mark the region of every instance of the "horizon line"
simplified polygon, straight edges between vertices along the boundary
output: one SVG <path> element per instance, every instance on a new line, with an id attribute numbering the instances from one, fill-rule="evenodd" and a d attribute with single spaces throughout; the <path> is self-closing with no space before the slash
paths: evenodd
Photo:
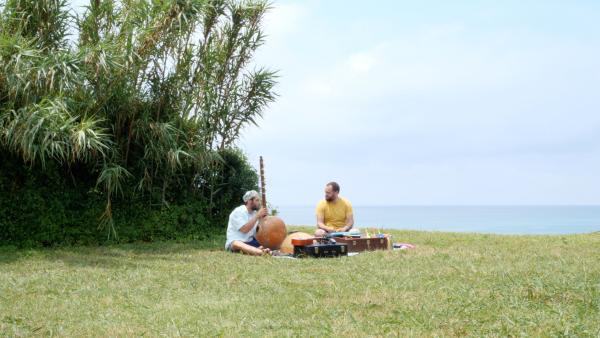
<path id="1" fill-rule="evenodd" d="M 600 207 L 600 204 L 353 204 L 353 207 Z M 303 204 L 283 204 L 279 205 L 272 205 L 276 208 L 281 207 L 315 207 L 316 204 L 307 205 Z"/>

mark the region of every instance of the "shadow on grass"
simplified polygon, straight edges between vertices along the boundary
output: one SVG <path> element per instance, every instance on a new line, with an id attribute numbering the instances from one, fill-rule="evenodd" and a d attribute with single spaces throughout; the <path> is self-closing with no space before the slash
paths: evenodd
<path id="1" fill-rule="evenodd" d="M 134 267 L 144 262 L 157 260 L 172 261 L 180 260 L 182 255 L 190 254 L 200 251 L 222 251 L 225 240 L 224 235 L 214 235 L 202 240 L 187 240 L 148 242 L 113 244 L 97 246 L 76 246 L 45 248 L 31 248 L 21 249 L 14 246 L 0 246 L 0 265 L 14 263 L 23 260 L 36 259 L 53 262 L 60 261 L 71 266 L 83 267 L 87 266 L 113 268 L 123 266 Z"/>
<path id="2" fill-rule="evenodd" d="M 46 248 L 20 249 L 14 246 L 0 246 L 0 266 L 18 262 L 22 260 L 61 262 L 69 266 L 110 268 L 127 267 L 134 267 L 144 264 L 158 261 L 177 262 L 199 251 L 224 251 L 223 246 L 225 242 L 225 233 L 216 235 L 210 235 L 202 240 L 187 240 L 114 244 L 98 246 L 79 246 Z M 430 249 L 434 252 L 454 252 L 467 248 L 472 251 L 486 253 L 507 253 L 516 250 L 525 254 L 533 254 L 537 247 L 550 247 L 567 250 L 582 245 L 587 246 L 600 244 L 600 233 L 551 236 L 530 236 L 427 232 L 396 230 L 392 232 L 394 242 L 406 242 L 414 244 L 421 250 Z M 309 227 L 291 227 L 291 230 L 308 231 Z"/>

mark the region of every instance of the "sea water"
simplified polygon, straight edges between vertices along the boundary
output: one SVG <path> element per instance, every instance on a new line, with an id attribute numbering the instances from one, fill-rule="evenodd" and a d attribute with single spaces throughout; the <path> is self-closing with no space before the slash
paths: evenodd
<path id="1" fill-rule="evenodd" d="M 564 234 L 596 232 L 600 230 L 600 206 L 354 206 L 355 225 L 361 228 L 403 229 L 412 230 L 489 233 L 506 234 Z M 283 206 L 277 208 L 279 215 L 288 225 L 316 225 L 315 206 Z"/>

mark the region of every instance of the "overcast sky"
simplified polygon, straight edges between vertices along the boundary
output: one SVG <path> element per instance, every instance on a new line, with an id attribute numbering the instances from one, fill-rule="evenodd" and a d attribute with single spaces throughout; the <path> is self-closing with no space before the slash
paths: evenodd
<path id="1" fill-rule="evenodd" d="M 279 99 L 266 110 L 259 127 L 247 128 L 240 144 L 257 166 L 259 154 L 265 156 L 268 198 L 275 205 L 313 205 L 321 198 L 324 184 L 331 180 L 339 181 L 343 194 L 356 205 L 571 204 L 600 204 L 600 11 L 600 1 L 366 1 L 328 0 L 288 1 L 278 0 L 266 20 L 267 43 L 257 56 L 257 63 L 280 71 Z"/>
<path id="2" fill-rule="evenodd" d="M 356 205 L 458 205 L 600 204 L 600 19 L 600 2 L 579 0 L 473 1 L 381 1 L 317 0 L 291 1 L 275 0 L 265 23 L 267 40 L 257 56 L 256 64 L 279 71 L 278 100 L 265 111 L 259 127 L 248 127 L 239 143 L 257 167 L 259 154 L 265 156 L 268 198 L 274 206 L 313 205 L 321 198 L 324 184 L 332 179 L 340 183 L 343 194 Z M 88 1 L 78 0 L 71 3 L 75 6 Z"/>

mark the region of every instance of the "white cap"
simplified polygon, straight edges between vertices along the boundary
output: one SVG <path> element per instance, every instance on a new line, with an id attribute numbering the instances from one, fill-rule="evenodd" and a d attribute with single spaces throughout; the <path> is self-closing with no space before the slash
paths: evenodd
<path id="1" fill-rule="evenodd" d="M 259 194 L 258 192 L 254 190 L 250 190 L 245 193 L 243 197 L 243 202 L 245 203 L 253 198 L 259 198 Z"/>

